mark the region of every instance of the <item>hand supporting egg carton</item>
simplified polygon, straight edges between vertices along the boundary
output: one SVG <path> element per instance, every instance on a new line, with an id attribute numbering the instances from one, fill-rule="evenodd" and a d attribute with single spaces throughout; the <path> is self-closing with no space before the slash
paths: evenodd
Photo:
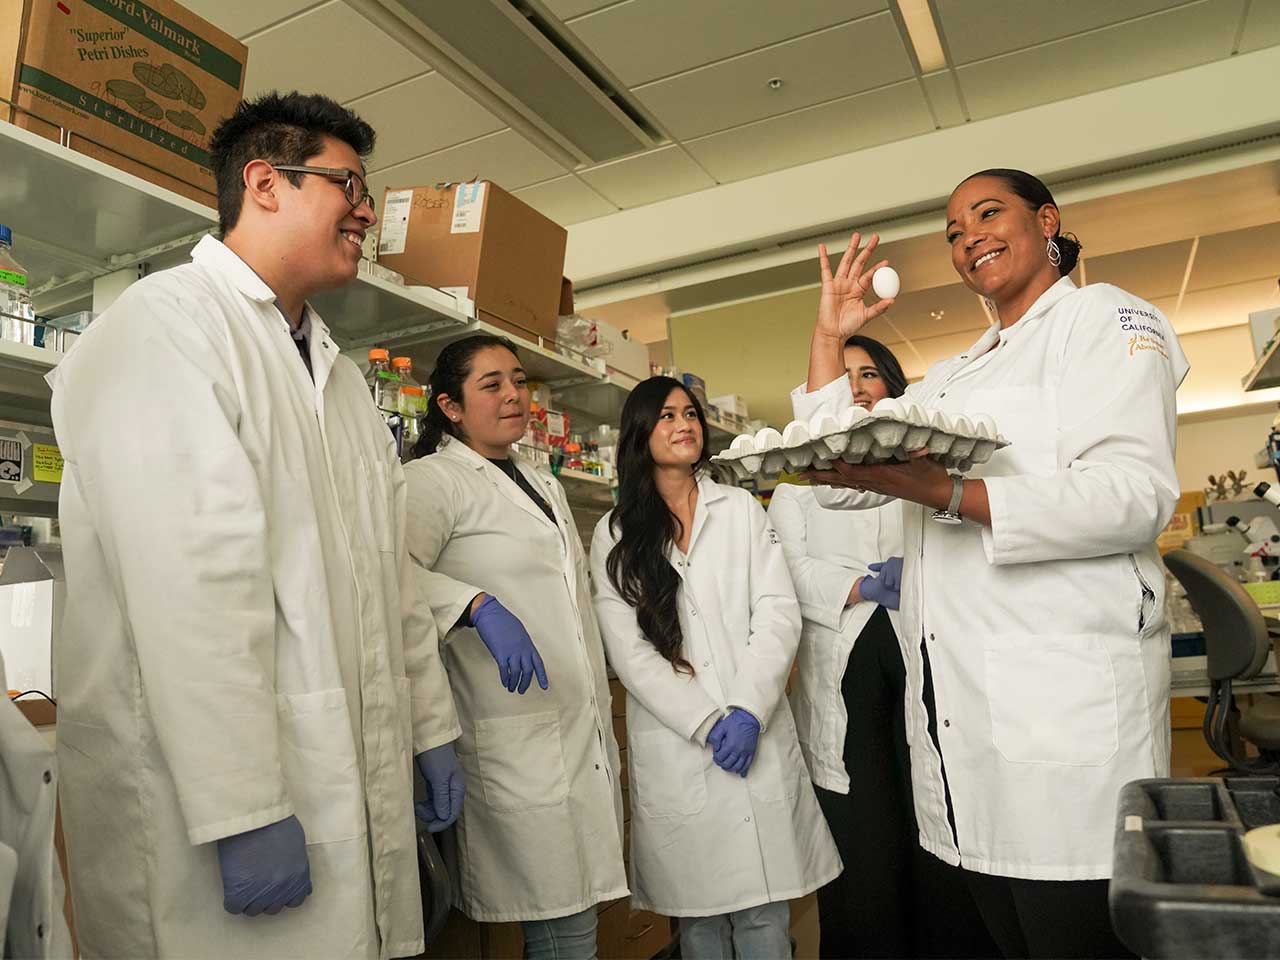
<path id="1" fill-rule="evenodd" d="M 727 465 L 740 480 L 753 476 L 774 477 L 783 471 L 828 470 L 837 459 L 856 465 L 907 461 L 917 456 L 926 456 L 961 474 L 990 459 L 996 450 L 1008 445 L 989 416 L 952 416 L 905 399 L 886 398 L 878 402 L 870 412 L 854 405 L 835 416 L 819 413 L 808 421 L 792 421 L 781 433 L 772 427 L 736 437 L 728 449 L 711 460 Z"/>

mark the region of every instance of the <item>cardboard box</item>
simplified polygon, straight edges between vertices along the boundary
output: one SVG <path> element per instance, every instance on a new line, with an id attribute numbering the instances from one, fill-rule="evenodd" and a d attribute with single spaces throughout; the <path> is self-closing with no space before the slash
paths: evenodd
<path id="1" fill-rule="evenodd" d="M 740 395 L 730 394 L 709 398 L 710 404 L 718 408 L 725 414 L 730 414 L 745 418 L 749 416 L 747 402 Z"/>
<path id="2" fill-rule="evenodd" d="M 71 148 L 211 207 L 217 205 L 208 149 L 213 130 L 240 102 L 248 50 L 246 46 L 170 0 L 0 0 L 0 22 L 19 25 L 16 34 L 7 28 L 0 42 L 0 95 L 13 105 L 0 105 L 0 117 L 55 141 L 66 129 Z"/>
<path id="3" fill-rule="evenodd" d="M 608 368 L 627 374 L 639 380 L 647 379 L 649 375 L 649 354 L 648 345 L 628 338 L 623 331 L 603 321 L 597 321 L 596 325 L 601 354 Z"/>
<path id="4" fill-rule="evenodd" d="M 389 188 L 385 191 L 378 262 L 402 274 L 408 284 L 426 285 L 464 295 L 474 301 L 480 318 L 519 337 L 531 340 L 554 340 L 561 295 L 567 231 L 490 181 L 409 188 Z"/>

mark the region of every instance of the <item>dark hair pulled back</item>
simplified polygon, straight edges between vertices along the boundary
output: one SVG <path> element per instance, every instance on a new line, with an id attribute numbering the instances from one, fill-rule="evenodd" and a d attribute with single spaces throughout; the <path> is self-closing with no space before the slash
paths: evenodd
<path id="1" fill-rule="evenodd" d="M 426 416 L 423 421 L 420 437 L 413 449 L 413 459 L 434 454 L 445 435 L 464 440 L 460 426 L 449 419 L 439 405 L 438 398 L 443 394 L 463 406 L 463 384 L 471 374 L 473 357 L 481 350 L 492 347 L 503 347 L 518 357 L 517 346 L 507 338 L 490 334 L 476 334 L 451 343 L 440 352 L 429 379 L 429 396 Z"/>
<path id="2" fill-rule="evenodd" d="M 679 619 L 678 594 L 681 581 L 668 560 L 668 552 L 680 533 L 680 525 L 657 489 L 650 439 L 668 397 L 676 388 L 687 393 L 702 429 L 702 451 L 693 471 L 695 475 L 709 462 L 707 421 L 698 400 L 678 381 L 669 377 L 652 377 L 640 383 L 630 394 L 622 411 L 617 453 L 619 482 L 618 503 L 609 522 L 617 540 L 606 561 L 607 577 L 624 600 L 636 610 L 637 622 L 644 636 L 678 673 L 694 674 L 694 669 L 683 654 L 683 634 Z"/>
<path id="3" fill-rule="evenodd" d="M 855 346 L 865 350 L 886 385 L 888 397 L 897 398 L 904 395 L 907 385 L 907 379 L 898 359 L 887 347 L 877 340 L 860 334 L 854 334 L 845 341 L 845 348 Z"/>
<path id="4" fill-rule="evenodd" d="M 1047 186 L 1038 178 L 1024 171 L 1006 168 L 992 168 L 975 173 L 966 178 L 964 182 L 979 177 L 989 177 L 1001 180 L 1035 212 L 1045 205 L 1058 206 Z M 1053 238 L 1060 251 L 1061 261 L 1057 268 L 1061 276 L 1068 276 L 1077 265 L 1082 246 L 1078 238 L 1072 233 L 1062 234 L 1060 228 Z"/>

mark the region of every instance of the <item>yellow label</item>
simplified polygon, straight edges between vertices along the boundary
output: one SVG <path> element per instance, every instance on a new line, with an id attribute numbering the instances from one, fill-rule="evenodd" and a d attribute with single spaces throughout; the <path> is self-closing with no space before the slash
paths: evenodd
<path id="1" fill-rule="evenodd" d="M 61 483 L 63 470 L 63 459 L 57 446 L 46 444 L 32 444 L 32 477 L 35 482 L 54 483 Z"/>

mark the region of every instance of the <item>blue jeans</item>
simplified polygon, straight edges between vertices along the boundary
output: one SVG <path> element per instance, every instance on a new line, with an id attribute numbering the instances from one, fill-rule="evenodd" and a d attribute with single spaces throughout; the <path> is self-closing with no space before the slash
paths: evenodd
<path id="1" fill-rule="evenodd" d="M 546 920 L 524 921 L 522 925 L 525 939 L 524 957 L 530 960 L 597 960 L 597 908 L 593 906 L 577 914 Z"/>
<path id="2" fill-rule="evenodd" d="M 789 904 L 786 900 L 721 915 L 679 919 L 682 960 L 791 960 Z"/>

